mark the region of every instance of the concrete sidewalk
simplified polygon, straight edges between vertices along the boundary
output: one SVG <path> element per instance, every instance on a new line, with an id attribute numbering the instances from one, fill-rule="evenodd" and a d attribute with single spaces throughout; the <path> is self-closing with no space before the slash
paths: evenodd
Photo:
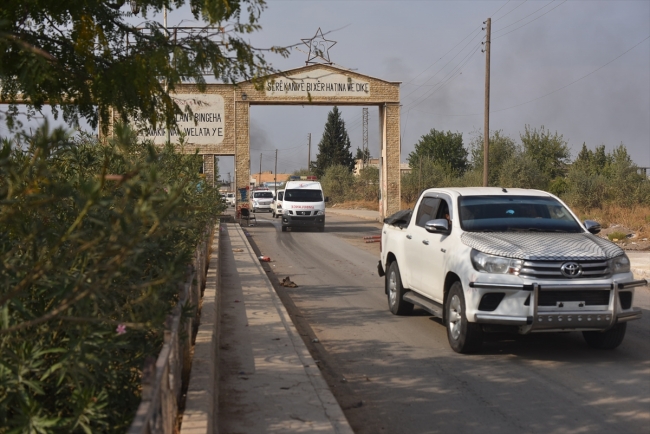
<path id="1" fill-rule="evenodd" d="M 650 251 L 635 251 L 631 250 L 626 252 L 631 262 L 631 269 L 637 279 L 650 279 Z M 380 221 L 379 215 L 379 211 L 365 210 L 344 209 L 332 208 L 327 208 L 326 213 L 357 218 L 374 221 Z"/>
<path id="2" fill-rule="evenodd" d="M 243 228 L 236 224 L 227 224 L 221 234 L 221 338 L 220 343 L 219 420 L 218 433 L 288 433 L 312 432 L 353 434 L 341 409 L 324 380 L 316 363 L 310 355 L 248 241 Z"/>

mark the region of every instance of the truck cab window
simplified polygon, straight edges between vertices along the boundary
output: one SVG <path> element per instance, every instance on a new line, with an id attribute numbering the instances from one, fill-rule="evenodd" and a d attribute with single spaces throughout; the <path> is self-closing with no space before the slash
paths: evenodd
<path id="1" fill-rule="evenodd" d="M 417 212 L 416 223 L 417 226 L 424 227 L 427 222 L 435 218 L 441 200 L 438 198 L 428 197 L 424 197 L 421 202 Z"/>

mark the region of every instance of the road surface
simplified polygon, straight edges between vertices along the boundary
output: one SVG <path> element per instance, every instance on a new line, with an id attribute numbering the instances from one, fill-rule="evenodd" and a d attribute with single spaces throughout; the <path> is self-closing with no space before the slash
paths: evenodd
<path id="1" fill-rule="evenodd" d="M 397 317 L 388 312 L 383 279 L 377 276 L 379 244 L 365 244 L 362 236 L 380 234 L 379 223 L 328 214 L 325 233 L 302 231 L 281 233 L 279 220 L 258 212 L 256 225 L 246 229 L 258 253 L 269 256 L 273 261 L 264 264 L 288 310 L 356 433 L 613 433 L 650 433 L 650 291 L 645 288 L 636 289 L 635 304 L 645 310 L 643 319 L 629 324 L 625 342 L 615 351 L 599 351 L 588 348 L 579 333 L 516 335 L 488 335 L 482 353 L 474 355 L 458 355 L 448 345 L 445 328 L 427 313 L 417 308 L 411 316 Z M 298 288 L 282 288 L 276 282 L 289 276 Z"/>

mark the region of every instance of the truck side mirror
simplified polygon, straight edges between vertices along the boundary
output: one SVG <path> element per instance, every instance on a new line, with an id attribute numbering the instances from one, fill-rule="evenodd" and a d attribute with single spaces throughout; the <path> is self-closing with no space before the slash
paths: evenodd
<path id="1" fill-rule="evenodd" d="M 428 232 L 433 233 L 449 233 L 449 222 L 445 219 L 433 219 L 435 220 L 430 220 L 425 223 L 425 228 Z"/>
<path id="2" fill-rule="evenodd" d="M 601 230 L 601 226 L 598 222 L 591 220 L 585 220 L 584 222 L 584 226 L 587 230 L 589 232 L 593 234 L 598 234 Z"/>

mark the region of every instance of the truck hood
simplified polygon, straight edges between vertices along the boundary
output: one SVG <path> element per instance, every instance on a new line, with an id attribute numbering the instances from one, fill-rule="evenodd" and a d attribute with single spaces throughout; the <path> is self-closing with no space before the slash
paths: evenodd
<path id="1" fill-rule="evenodd" d="M 624 254 L 623 250 L 613 243 L 609 241 L 588 233 L 493 233 L 463 232 L 460 240 L 467 246 L 484 253 L 505 257 L 524 260 L 556 261 L 577 260 L 605 260 Z"/>

